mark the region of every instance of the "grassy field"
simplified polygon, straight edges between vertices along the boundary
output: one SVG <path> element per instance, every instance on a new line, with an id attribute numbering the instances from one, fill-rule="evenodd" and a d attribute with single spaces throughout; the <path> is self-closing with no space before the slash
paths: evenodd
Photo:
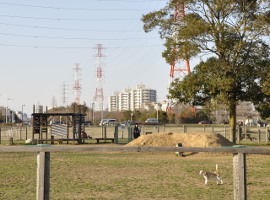
<path id="1" fill-rule="evenodd" d="M 64 153 L 51 153 L 51 191 L 50 195 L 51 199 L 127 199 L 131 200 L 136 199 L 167 199 L 171 200 L 178 199 L 185 199 L 189 200 L 194 199 L 233 199 L 232 158 L 231 154 L 209 154 L 204 153 L 196 154 L 187 154 L 183 157 L 176 157 L 174 153 L 142 152 L 138 153 L 130 152 L 98 152 Z M 19 199 L 31 200 L 36 198 L 36 153 L 8 153 L 0 152 L 0 199 L 10 200 Z M 247 167 L 248 199 L 264 200 L 269 199 L 270 191 L 270 168 L 269 164 L 270 160 L 270 156 L 260 155 L 247 155 Z M 214 171 L 216 162 L 218 163 L 221 171 L 224 183 L 223 185 L 217 185 L 213 180 L 207 185 L 204 184 L 204 179 L 198 174 L 201 169 Z"/>

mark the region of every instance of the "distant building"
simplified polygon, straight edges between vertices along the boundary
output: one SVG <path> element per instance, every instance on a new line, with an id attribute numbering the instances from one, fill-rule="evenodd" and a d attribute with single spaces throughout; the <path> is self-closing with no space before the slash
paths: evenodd
<path id="1" fill-rule="evenodd" d="M 117 111 L 118 109 L 118 92 L 113 92 L 115 93 L 111 96 L 109 96 L 108 101 L 108 110 L 111 111 Z"/>
<path id="2" fill-rule="evenodd" d="M 108 111 L 112 111 L 135 110 L 142 109 L 147 103 L 156 102 L 157 97 L 157 93 L 156 90 L 147 88 L 142 84 L 138 84 L 135 89 L 129 89 L 131 88 L 126 89 L 122 92 L 114 92 L 112 96 L 109 96 L 108 101 Z"/>

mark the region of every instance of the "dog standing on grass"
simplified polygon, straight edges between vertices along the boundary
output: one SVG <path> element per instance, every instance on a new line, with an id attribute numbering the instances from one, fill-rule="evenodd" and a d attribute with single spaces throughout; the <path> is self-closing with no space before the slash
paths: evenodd
<path id="1" fill-rule="evenodd" d="M 216 170 L 213 172 L 207 172 L 203 170 L 200 170 L 199 174 L 202 175 L 205 179 L 205 184 L 207 184 L 209 179 L 214 178 L 218 179 L 217 180 L 217 184 L 223 184 L 223 182 L 219 172 L 218 171 L 218 164 L 216 164 Z"/>

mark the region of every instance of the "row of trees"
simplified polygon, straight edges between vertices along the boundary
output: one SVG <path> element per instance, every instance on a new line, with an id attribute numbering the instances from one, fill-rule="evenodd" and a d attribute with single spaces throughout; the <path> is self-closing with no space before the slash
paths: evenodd
<path id="1" fill-rule="evenodd" d="M 199 111 L 195 114 L 193 110 L 191 110 L 189 106 L 180 105 L 178 110 L 177 108 L 172 114 L 168 115 L 168 113 L 163 111 L 154 111 L 140 110 L 130 111 L 130 110 L 118 112 L 114 112 L 104 111 L 101 114 L 101 111 L 94 111 L 85 105 L 80 105 L 73 103 L 66 107 L 60 106 L 62 107 L 55 107 L 47 111 L 50 113 L 73 113 L 73 112 L 86 114 L 86 121 L 90 120 L 95 124 L 99 124 L 101 118 L 106 119 L 116 119 L 120 123 L 131 120 L 135 121 L 139 123 L 144 123 L 145 120 L 149 118 L 158 118 L 160 123 L 197 123 L 203 120 L 207 121 L 211 121 L 214 119 L 211 113 L 212 112 L 211 108 L 207 107 Z M 56 118 L 55 118 L 55 120 L 61 120 Z"/>
<path id="2" fill-rule="evenodd" d="M 190 75 L 181 80 L 177 79 L 172 83 L 169 90 L 170 98 L 175 99 L 182 103 L 187 103 L 191 105 L 205 105 L 212 101 L 226 105 L 230 114 L 230 124 L 233 142 L 236 143 L 236 108 L 239 101 L 250 101 L 256 106 L 262 117 L 266 118 L 270 116 L 270 55 L 269 51 L 270 19 L 270 0 L 170 0 L 166 6 L 160 10 L 148 13 L 142 17 L 145 32 L 149 32 L 155 29 L 158 29 L 160 36 L 164 41 L 165 50 L 162 55 L 169 65 L 177 58 L 181 58 L 189 60 L 195 57 L 207 55 L 193 70 Z M 185 5 L 186 13 L 182 20 L 174 21 L 173 16 L 175 8 L 181 5 Z"/>

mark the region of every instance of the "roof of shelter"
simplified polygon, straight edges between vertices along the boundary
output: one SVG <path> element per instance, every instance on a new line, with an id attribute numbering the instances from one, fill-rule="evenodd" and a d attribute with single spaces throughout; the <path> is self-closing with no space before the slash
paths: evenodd
<path id="1" fill-rule="evenodd" d="M 86 114 L 78 113 L 32 113 L 32 116 L 86 116 Z"/>

